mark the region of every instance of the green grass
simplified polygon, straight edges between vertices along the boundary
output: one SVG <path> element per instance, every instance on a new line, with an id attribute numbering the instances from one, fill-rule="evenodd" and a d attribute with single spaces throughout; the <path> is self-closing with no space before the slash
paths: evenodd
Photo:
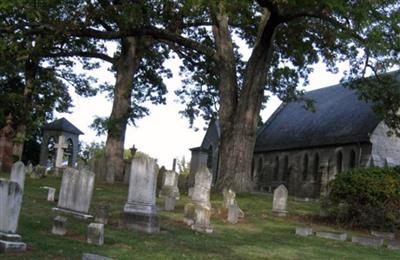
<path id="1" fill-rule="evenodd" d="M 27 179 L 25 186 L 25 191 L 19 224 L 18 233 L 22 235 L 23 241 L 28 244 L 28 252 L 6 255 L 0 255 L 0 259 L 81 259 L 82 253 L 93 253 L 118 259 L 180 259 L 184 258 L 197 259 L 364 259 L 400 259 L 400 252 L 382 248 L 376 249 L 355 245 L 350 242 L 338 242 L 315 237 L 299 237 L 294 235 L 294 229 L 296 225 L 306 225 L 298 215 L 307 214 L 317 214 L 319 210 L 318 202 L 299 202 L 289 199 L 289 210 L 291 215 L 297 215 L 285 218 L 273 217 L 270 212 L 272 198 L 270 194 L 238 195 L 238 201 L 246 216 L 236 225 L 227 224 L 217 210 L 222 204 L 222 196 L 218 194 L 212 194 L 212 204 L 215 209 L 211 220 L 215 232 L 211 234 L 204 234 L 192 231 L 182 223 L 184 204 L 190 200 L 184 195 L 177 203 L 177 209 L 173 212 L 160 212 L 161 233 L 153 235 L 149 235 L 127 230 L 118 226 L 118 222 L 127 194 L 128 186 L 123 184 L 116 184 L 111 187 L 97 182 L 92 203 L 92 212 L 99 203 L 107 203 L 111 204 L 110 213 L 110 223 L 105 226 L 105 244 L 101 246 L 90 245 L 85 242 L 85 236 L 88 223 L 69 217 L 68 233 L 65 237 L 51 235 L 52 220 L 55 215 L 51 209 L 57 204 L 45 201 L 47 191 L 39 188 L 43 186 L 49 186 L 56 187 L 58 194 L 61 178 L 46 178 L 41 180 Z M 332 225 L 326 226 L 315 224 L 310 224 L 316 229 L 339 229 Z M 360 233 L 353 231 L 347 231 L 351 233 Z M 160 207 L 162 201 L 158 200 Z"/>

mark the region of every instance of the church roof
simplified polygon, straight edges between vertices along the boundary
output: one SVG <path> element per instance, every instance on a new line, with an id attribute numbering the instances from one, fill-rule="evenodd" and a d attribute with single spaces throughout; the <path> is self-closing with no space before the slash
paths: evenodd
<path id="1" fill-rule="evenodd" d="M 340 85 L 337 85 L 308 92 L 305 95 L 314 101 L 316 112 L 309 111 L 305 107 L 304 102 L 299 101 L 282 104 L 275 112 L 260 130 L 258 134 L 255 148 L 255 152 L 264 152 L 278 150 L 298 149 L 310 147 L 362 142 L 368 142 L 371 134 L 381 120 L 375 114 L 371 108 L 371 104 L 359 99 L 356 92 Z"/>
<path id="2" fill-rule="evenodd" d="M 56 120 L 48 124 L 45 124 L 43 128 L 43 130 L 61 131 L 70 133 L 78 135 L 80 135 L 84 134 L 83 132 L 79 130 L 79 129 L 66 119 L 63 116 L 63 118 Z"/>

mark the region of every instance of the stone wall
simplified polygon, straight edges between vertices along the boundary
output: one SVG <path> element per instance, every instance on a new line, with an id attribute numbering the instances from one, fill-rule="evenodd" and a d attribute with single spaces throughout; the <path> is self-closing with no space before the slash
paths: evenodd
<path id="1" fill-rule="evenodd" d="M 306 198 L 317 198 L 322 194 L 326 193 L 326 184 L 339 172 L 354 167 L 364 167 L 368 164 L 371 153 L 371 144 L 366 143 L 364 144 L 351 144 L 339 146 L 333 146 L 312 148 L 301 150 L 278 151 L 263 153 L 256 153 L 254 157 L 252 178 L 255 186 L 258 190 L 270 192 L 281 184 L 284 184 L 288 189 L 291 196 Z"/>

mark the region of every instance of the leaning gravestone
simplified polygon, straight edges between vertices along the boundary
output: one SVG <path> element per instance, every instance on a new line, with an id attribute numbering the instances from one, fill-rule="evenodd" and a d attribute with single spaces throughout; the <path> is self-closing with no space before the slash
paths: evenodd
<path id="1" fill-rule="evenodd" d="M 21 206 L 22 202 L 23 190 L 19 182 L 3 180 L 0 179 L 0 252 L 18 252 L 26 250 L 26 244 L 21 241 L 21 235 L 16 234 Z M 25 170 L 22 168 L 20 163 L 15 163 L 12 168 L 16 171 L 12 177 L 14 180 L 23 181 L 24 179 L 18 174 L 21 169 L 25 175 Z"/>
<path id="2" fill-rule="evenodd" d="M 178 185 L 178 174 L 174 171 L 165 171 L 163 174 L 163 180 L 162 178 L 163 183 L 162 187 L 160 191 L 159 196 L 165 198 L 165 210 L 169 211 L 174 210 L 175 206 L 176 199 L 180 199 L 180 195 Z"/>
<path id="3" fill-rule="evenodd" d="M 287 204 L 288 192 L 287 188 L 283 185 L 279 185 L 274 191 L 273 200 L 273 205 L 272 212 L 277 215 L 280 216 L 286 216 L 287 214 Z"/>
<path id="4" fill-rule="evenodd" d="M 228 222 L 232 224 L 236 224 L 237 223 L 239 218 L 243 218 L 244 217 L 244 213 L 243 212 L 238 205 L 238 204 L 235 198 L 236 198 L 236 194 L 232 189 L 224 188 L 223 191 L 223 208 L 228 210 L 228 219 L 227 217 Z"/>
<path id="5" fill-rule="evenodd" d="M 128 198 L 123 210 L 123 219 L 121 224 L 129 228 L 130 228 L 148 233 L 154 233 L 159 232 L 160 229 L 156 206 L 156 192 L 157 166 L 155 160 L 150 158 L 132 158 L 128 197 Z"/>
<path id="6" fill-rule="evenodd" d="M 61 212 L 73 214 L 74 215 L 86 219 L 93 217 L 88 213 L 93 193 L 95 174 L 91 172 L 84 169 L 80 171 L 72 168 L 66 168 L 63 174 L 59 197 L 57 208 L 53 208 L 53 210 Z"/>
<path id="7" fill-rule="evenodd" d="M 95 174 L 85 169 L 79 170 L 67 167 L 63 172 L 62 181 L 59 196 L 58 204 L 56 208 L 53 208 L 54 211 L 62 213 L 70 214 L 76 217 L 86 219 L 91 219 L 93 216 L 88 213 L 93 193 Z M 60 216 L 55 216 L 53 224 L 53 231 L 61 230 L 61 232 L 53 232 L 53 234 L 63 235 L 67 232 L 66 229 L 67 218 Z"/>
<path id="8" fill-rule="evenodd" d="M 209 171 L 207 167 L 201 167 L 195 176 L 195 184 L 193 192 L 192 199 L 193 203 L 189 204 L 185 206 L 185 222 L 190 225 L 192 229 L 202 232 L 210 233 L 214 232 L 210 224 L 211 211 L 210 194 L 211 185 L 212 179 L 212 175 Z M 193 217 L 192 221 L 188 218 Z"/>

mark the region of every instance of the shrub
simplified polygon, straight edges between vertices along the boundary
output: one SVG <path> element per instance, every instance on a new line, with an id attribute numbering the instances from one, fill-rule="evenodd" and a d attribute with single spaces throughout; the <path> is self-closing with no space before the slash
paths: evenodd
<path id="1" fill-rule="evenodd" d="M 374 167 L 372 168 L 361 168 L 343 172 L 338 174 L 335 179 L 328 184 L 329 193 L 322 201 L 322 206 L 330 216 L 335 218 L 338 223 L 356 227 L 366 228 L 390 231 L 398 230 L 400 226 L 400 168 L 380 168 Z"/>

